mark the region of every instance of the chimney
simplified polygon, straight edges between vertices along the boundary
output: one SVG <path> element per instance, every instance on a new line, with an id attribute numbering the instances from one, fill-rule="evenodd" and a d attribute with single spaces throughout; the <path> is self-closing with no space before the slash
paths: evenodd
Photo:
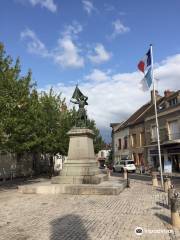
<path id="1" fill-rule="evenodd" d="M 169 90 L 165 90 L 164 93 L 164 97 L 166 97 L 166 98 L 173 94 L 174 92 Z"/>
<path id="2" fill-rule="evenodd" d="M 152 89 L 151 92 L 151 103 L 154 104 L 154 91 Z M 155 90 L 155 94 L 156 100 L 159 98 L 158 92 L 159 91 Z"/>

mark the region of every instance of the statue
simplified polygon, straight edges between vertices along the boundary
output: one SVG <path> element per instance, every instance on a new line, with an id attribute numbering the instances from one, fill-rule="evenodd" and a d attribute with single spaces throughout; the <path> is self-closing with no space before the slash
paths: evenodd
<path id="1" fill-rule="evenodd" d="M 78 104 L 79 106 L 79 108 L 77 114 L 76 123 L 76 127 L 86 127 L 87 123 L 87 115 L 85 107 L 85 105 L 88 105 L 87 101 L 88 97 L 84 95 L 83 94 L 78 87 L 78 85 L 76 85 L 76 87 L 72 96 L 72 98 L 70 101 L 75 104 Z M 72 100 L 73 99 L 77 100 L 76 101 Z"/>

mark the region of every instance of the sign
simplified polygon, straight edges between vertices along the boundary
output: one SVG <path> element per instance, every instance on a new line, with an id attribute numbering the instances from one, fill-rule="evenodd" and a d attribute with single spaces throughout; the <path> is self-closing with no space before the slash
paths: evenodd
<path id="1" fill-rule="evenodd" d="M 168 149 L 167 151 L 168 153 L 172 153 L 176 154 L 180 153 L 180 148 L 171 148 L 173 149 Z"/>
<path id="2" fill-rule="evenodd" d="M 171 160 L 167 160 L 169 159 L 165 160 L 164 161 L 164 172 L 167 173 L 172 173 L 172 164 Z"/>
<path id="3" fill-rule="evenodd" d="M 149 151 L 150 155 L 158 155 L 159 154 L 158 149 L 154 149 Z M 164 152 L 161 148 L 161 154 L 165 153 Z"/>

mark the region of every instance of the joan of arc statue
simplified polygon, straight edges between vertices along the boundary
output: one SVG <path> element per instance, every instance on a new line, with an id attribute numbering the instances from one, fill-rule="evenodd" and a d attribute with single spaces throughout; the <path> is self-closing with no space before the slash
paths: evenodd
<path id="1" fill-rule="evenodd" d="M 87 101 L 88 99 L 88 97 L 84 95 L 83 94 L 78 87 L 78 86 L 77 84 L 71 99 L 70 101 L 75 104 L 78 104 L 79 106 L 78 112 L 77 113 L 76 126 L 79 127 L 85 127 L 87 124 L 87 115 L 85 107 L 85 105 L 88 105 Z M 71 100 L 74 99 L 76 100 Z"/>

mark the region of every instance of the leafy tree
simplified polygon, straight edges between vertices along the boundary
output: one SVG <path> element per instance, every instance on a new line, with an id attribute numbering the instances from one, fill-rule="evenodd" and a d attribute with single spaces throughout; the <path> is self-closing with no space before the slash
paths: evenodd
<path id="1" fill-rule="evenodd" d="M 42 136 L 42 152 L 46 153 L 57 154 L 55 153 L 65 154 L 67 153 L 67 149 L 66 145 L 67 139 L 68 138 L 66 132 L 72 127 L 70 123 L 71 123 L 70 115 L 69 111 L 68 111 L 65 103 L 65 99 L 61 99 L 61 94 L 58 95 L 53 92 L 53 89 L 50 89 L 49 93 L 43 92 L 43 94 L 42 92 L 39 100 L 41 105 L 42 111 L 42 122 L 43 130 L 41 138 Z"/>
<path id="2" fill-rule="evenodd" d="M 32 82 L 32 75 L 30 70 L 24 77 L 20 75 L 21 68 L 19 59 L 16 60 L 14 65 L 12 58 L 5 53 L 3 44 L 0 44 L 0 124 L 0 150 L 10 151 L 18 154 L 22 154 L 25 152 L 29 152 L 34 154 L 41 153 L 48 153 L 52 155 L 58 153 L 63 155 L 67 155 L 69 142 L 69 138 L 67 132 L 74 126 L 77 113 L 75 109 L 68 109 L 65 103 L 65 99 L 62 99 L 61 94 L 57 94 L 51 89 L 47 92 L 43 92 L 39 93 L 36 88 L 36 84 Z M 95 132 L 94 144 L 96 153 L 104 147 L 104 142 L 93 120 L 87 120 L 87 126 Z"/>
<path id="3" fill-rule="evenodd" d="M 23 77 L 20 77 L 20 68 L 19 59 L 16 60 L 15 65 L 12 65 L 12 58 L 5 55 L 4 49 L 2 44 L 0 44 L 0 67 L 1 71 L 0 86 L 0 103 L 1 107 L 0 112 L 0 120 L 1 132 L 0 145 L 1 149 L 15 152 L 20 153 L 20 152 L 29 150 L 29 147 L 27 143 L 27 137 L 30 136 L 30 129 L 28 128 L 30 119 L 29 113 L 30 95 L 31 90 L 33 86 L 31 83 L 31 72 L 29 71 L 27 75 Z"/>
<path id="4" fill-rule="evenodd" d="M 109 156 L 106 162 L 106 164 L 108 167 L 112 167 L 113 161 L 113 151 L 111 150 L 109 154 Z"/>
<path id="5" fill-rule="evenodd" d="M 105 147 L 106 145 L 102 138 L 101 134 L 100 136 L 100 132 L 99 130 L 96 126 L 95 121 L 93 120 L 88 119 L 87 122 L 87 127 L 91 129 L 91 131 L 92 129 L 95 135 L 94 138 L 94 147 L 95 153 L 97 153 Z"/>

